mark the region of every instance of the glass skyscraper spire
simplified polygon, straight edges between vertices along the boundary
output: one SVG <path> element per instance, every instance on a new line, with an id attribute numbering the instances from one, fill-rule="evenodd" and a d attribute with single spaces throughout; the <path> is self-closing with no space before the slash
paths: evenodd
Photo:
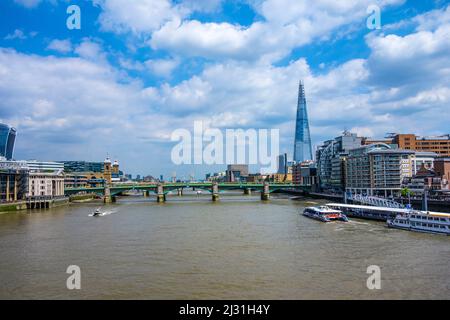
<path id="1" fill-rule="evenodd" d="M 298 100 L 296 122 L 295 141 L 294 152 L 294 156 L 293 160 L 298 163 L 308 160 L 313 160 L 312 153 L 312 149 L 310 132 L 305 93 L 303 81 L 300 81 L 299 88 Z"/>

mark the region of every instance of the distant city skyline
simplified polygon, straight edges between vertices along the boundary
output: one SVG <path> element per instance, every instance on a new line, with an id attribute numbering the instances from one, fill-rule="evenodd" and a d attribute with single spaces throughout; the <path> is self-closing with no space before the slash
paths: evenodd
<path id="1" fill-rule="evenodd" d="M 180 128 L 191 129 L 195 121 L 203 121 L 216 128 L 255 128 L 280 129 L 280 151 L 292 159 L 297 99 L 298 80 L 303 78 L 307 89 L 308 114 L 313 148 L 347 130 L 362 136 L 383 137 L 386 132 L 413 133 L 420 135 L 448 134 L 450 93 L 449 54 L 450 5 L 448 1 L 365 0 L 338 5 L 332 2 L 309 2 L 296 0 L 228 1 L 152 0 L 127 2 L 127 14 L 110 0 L 70 2 L 80 6 L 82 15 L 81 30 L 68 30 L 66 24 L 68 3 L 60 1 L 39 1 L 8 0 L 0 2 L 0 122 L 17 128 L 14 159 L 103 161 L 107 154 L 119 160 L 125 173 L 170 177 L 175 170 L 178 177 L 192 175 L 201 177 L 210 172 L 224 171 L 226 166 L 174 166 L 170 160 L 172 130 Z M 382 26 L 380 30 L 369 30 L 366 25 L 368 5 L 380 5 Z"/>

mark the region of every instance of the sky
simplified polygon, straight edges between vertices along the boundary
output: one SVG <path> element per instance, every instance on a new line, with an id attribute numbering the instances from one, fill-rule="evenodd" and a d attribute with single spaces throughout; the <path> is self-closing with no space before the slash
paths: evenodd
<path id="1" fill-rule="evenodd" d="M 17 128 L 15 159 L 102 161 L 107 155 L 120 161 L 122 170 L 132 174 L 185 177 L 191 174 L 200 179 L 205 173 L 224 170 L 226 166 L 174 165 L 171 160 L 172 131 L 182 128 L 192 130 L 195 121 L 201 121 L 211 128 L 280 129 L 280 152 L 287 152 L 292 158 L 299 79 L 304 80 L 313 145 L 317 146 L 347 130 L 369 137 L 380 138 L 391 132 L 437 135 L 450 133 L 450 1 L 394 0 L 303 0 L 52 0 L 1 0 L 0 5 L 0 121 Z M 78 5 L 81 13 L 81 28 L 70 30 L 66 24 L 69 5 Z M 367 20 L 372 13 L 367 11 L 369 5 L 377 5 L 381 11 L 381 29 L 368 29 Z"/>

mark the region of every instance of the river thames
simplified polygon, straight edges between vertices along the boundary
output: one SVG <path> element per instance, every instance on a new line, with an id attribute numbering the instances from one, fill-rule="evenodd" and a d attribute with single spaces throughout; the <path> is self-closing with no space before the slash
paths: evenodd
<path id="1" fill-rule="evenodd" d="M 385 223 L 353 219 L 347 223 L 323 223 L 303 217 L 300 213 L 304 207 L 326 203 L 318 200 L 294 201 L 283 195 L 274 195 L 269 202 L 260 202 L 258 193 L 252 196 L 231 194 L 221 197 L 221 201 L 213 203 L 207 195 L 170 196 L 165 204 L 157 204 L 152 198 L 124 197 L 113 205 L 103 206 L 112 213 L 101 217 L 89 217 L 99 203 L 72 204 L 68 206 L 27 213 L 0 214 L 0 299 L 433 299 L 450 299 L 450 237 L 410 232 L 386 228 Z M 381 290 L 369 290 L 366 285 L 367 269 L 371 264 L 381 267 Z M 81 290 L 68 290 L 66 286 L 68 265 L 78 265 L 81 270 Z"/>

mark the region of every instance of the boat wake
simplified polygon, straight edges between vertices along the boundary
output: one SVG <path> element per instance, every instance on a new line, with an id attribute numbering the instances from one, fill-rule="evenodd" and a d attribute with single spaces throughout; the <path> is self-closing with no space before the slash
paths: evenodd
<path id="1" fill-rule="evenodd" d="M 101 217 L 116 213 L 118 211 L 112 210 L 109 210 L 105 211 L 99 214 L 95 215 L 93 214 L 95 213 L 91 213 L 87 216 L 92 217 L 97 216 Z"/>

